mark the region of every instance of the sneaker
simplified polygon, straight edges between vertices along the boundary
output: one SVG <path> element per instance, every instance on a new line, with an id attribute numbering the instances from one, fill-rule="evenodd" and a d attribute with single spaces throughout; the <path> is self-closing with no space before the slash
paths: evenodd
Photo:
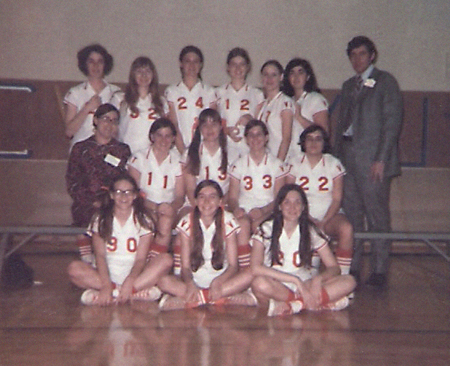
<path id="1" fill-rule="evenodd" d="M 90 289 L 86 289 L 81 296 L 80 300 L 83 305 L 94 305 L 98 298 L 99 292 L 98 290 Z"/>
<path id="2" fill-rule="evenodd" d="M 163 295 L 159 303 L 159 309 L 163 311 L 174 310 L 178 310 L 186 308 L 186 304 L 187 305 L 185 300 L 181 298 L 172 296 L 168 294 L 164 294 L 166 295 Z"/>
<path id="3" fill-rule="evenodd" d="M 335 302 L 331 302 L 325 305 L 320 309 L 322 310 L 326 310 L 337 311 L 342 310 L 349 306 L 349 302 L 350 304 L 349 297 L 345 296 Z"/>
<path id="4" fill-rule="evenodd" d="M 290 315 L 294 313 L 293 312 L 292 308 L 288 302 L 281 301 L 277 301 L 270 298 L 269 305 L 267 316 L 271 317 L 274 316 Z"/>
<path id="5" fill-rule="evenodd" d="M 242 292 L 244 293 L 240 293 L 230 296 L 226 297 L 224 300 L 224 305 L 230 305 L 251 306 L 257 306 L 258 302 L 255 296 L 252 292 Z"/>
<path id="6" fill-rule="evenodd" d="M 162 293 L 160 289 L 158 287 L 154 286 L 153 287 L 145 289 L 144 289 L 133 294 L 131 298 L 134 300 L 153 301 L 155 301 L 161 298 Z"/>

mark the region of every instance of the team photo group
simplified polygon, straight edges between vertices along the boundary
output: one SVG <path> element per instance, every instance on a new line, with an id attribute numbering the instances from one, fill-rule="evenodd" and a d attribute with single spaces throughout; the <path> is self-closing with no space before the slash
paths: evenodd
<path id="1" fill-rule="evenodd" d="M 128 82 L 124 90 L 104 80 L 113 68 L 113 58 L 103 46 L 95 44 L 84 47 L 77 54 L 79 70 L 87 77 L 86 81 L 70 89 L 64 99 L 66 136 L 70 139 L 70 152 L 66 177 L 67 189 L 72 199 L 71 212 L 74 226 L 86 229 L 86 234 L 76 237 L 81 259 L 71 262 L 67 270 L 71 281 L 82 290 L 81 304 L 105 306 L 133 301 L 157 301 L 161 311 L 209 306 L 258 306 L 270 316 L 295 314 L 304 310 L 315 311 L 342 310 L 351 303 L 358 285 L 381 289 L 387 285 L 390 243 L 384 239 L 371 242 L 369 275 L 363 276 L 363 241 L 354 241 L 354 231 L 386 232 L 390 230 L 389 195 L 391 179 L 401 173 L 397 152 L 402 119 L 402 99 L 398 84 L 392 75 L 375 67 L 378 53 L 374 43 L 366 36 L 356 36 L 347 44 L 346 53 L 355 74 L 344 83 L 340 94 L 339 111 L 332 142 L 328 100 L 321 94 L 311 63 L 304 58 L 292 58 L 285 67 L 275 59 L 269 59 L 260 68 L 261 88 L 249 85 L 246 78 L 253 66 L 248 52 L 239 46 L 230 50 L 224 63 L 229 82 L 214 88 L 202 80 L 202 69 L 205 61 L 201 49 L 189 44 L 179 53 L 180 81 L 161 92 L 156 66 L 148 56 L 137 57 L 131 64 Z"/>

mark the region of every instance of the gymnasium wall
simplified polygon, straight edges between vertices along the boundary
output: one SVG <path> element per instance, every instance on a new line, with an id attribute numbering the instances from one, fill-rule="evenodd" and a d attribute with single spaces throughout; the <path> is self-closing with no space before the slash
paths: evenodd
<path id="1" fill-rule="evenodd" d="M 43 80 L 81 80 L 83 77 L 76 67 L 76 52 L 82 47 L 93 42 L 103 43 L 115 58 L 115 67 L 108 80 L 115 82 L 125 82 L 132 59 L 142 54 L 150 56 L 157 66 L 162 84 L 170 84 L 179 80 L 178 55 L 182 47 L 188 44 L 198 45 L 205 53 L 204 81 L 217 86 L 227 79 L 224 68 L 226 54 L 234 46 L 243 46 L 249 50 L 255 68 L 249 79 L 254 84 L 259 84 L 259 68 L 268 58 L 277 58 L 284 64 L 295 55 L 310 59 L 314 67 L 321 87 L 327 89 L 339 89 L 343 81 L 353 74 L 345 53 L 346 43 L 355 35 L 365 34 L 373 39 L 379 50 L 378 66 L 391 72 L 398 78 L 402 91 L 448 91 L 450 86 L 450 2 L 443 0 L 340 0 L 277 0 L 240 1 L 236 0 L 136 0 L 132 1 L 112 0 L 79 1 L 49 0 L 1 0 L 0 5 L 0 78 Z"/>
<path id="2" fill-rule="evenodd" d="M 77 83 L 73 81 L 23 80 L 7 79 L 0 79 L 0 84 L 11 84 L 27 86 L 34 92 L 0 90 L 0 146 L 0 150 L 17 151 L 28 149 L 32 151 L 32 159 L 67 159 L 69 143 L 64 134 L 63 107 L 62 99 L 69 88 Z M 450 150 L 448 142 L 450 141 L 450 94 L 443 92 L 427 92 L 403 91 L 404 107 L 404 121 L 399 145 L 401 162 L 405 166 L 428 167 L 445 167 L 450 168 Z M 333 89 L 324 89 L 323 91 L 333 108 L 331 119 L 334 125 L 339 111 L 339 90 Z M 125 87 L 122 82 L 119 86 Z"/>
<path id="3" fill-rule="evenodd" d="M 195 44 L 203 50 L 205 57 L 203 79 L 214 86 L 226 82 L 225 61 L 227 51 L 236 46 L 246 47 L 253 59 L 253 71 L 248 78 L 251 84 L 260 85 L 259 68 L 268 58 L 276 58 L 284 65 L 292 57 L 299 56 L 310 60 L 316 72 L 319 84 L 330 102 L 334 101 L 344 80 L 354 74 L 345 53 L 346 43 L 355 35 L 364 34 L 373 39 L 379 50 L 378 67 L 389 71 L 398 79 L 405 100 L 405 117 L 400 143 L 403 176 L 394 182 L 392 198 L 394 230 L 447 230 L 449 219 L 448 175 L 450 166 L 450 1 L 436 0 L 340 0 L 278 0 L 239 1 L 235 0 L 136 0 L 127 2 L 119 0 L 72 1 L 58 0 L 0 0 L 0 82 L 32 84 L 34 92 L 0 91 L 0 150 L 33 150 L 32 160 L 0 159 L 0 224 L 68 224 L 70 199 L 65 192 L 64 175 L 69 143 L 64 136 L 61 100 L 67 89 L 85 78 L 76 67 L 76 52 L 85 45 L 96 42 L 103 44 L 114 57 L 115 65 L 108 81 L 124 86 L 132 59 L 142 55 L 151 56 L 157 67 L 161 83 L 166 86 L 179 80 L 178 53 L 186 44 Z"/>

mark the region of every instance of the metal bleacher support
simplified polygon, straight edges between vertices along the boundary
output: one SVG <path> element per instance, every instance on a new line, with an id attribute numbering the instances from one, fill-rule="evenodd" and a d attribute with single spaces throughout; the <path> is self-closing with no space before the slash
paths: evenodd
<path id="1" fill-rule="evenodd" d="M 4 261 L 13 253 L 23 246 L 32 241 L 41 235 L 64 235 L 71 236 L 84 233 L 86 230 L 82 228 L 71 227 L 67 226 L 5 226 L 0 228 L 0 277 Z M 378 239 L 382 239 L 394 241 L 416 241 L 423 242 L 433 249 L 448 262 L 450 263 L 450 256 L 442 251 L 435 243 L 438 242 L 443 242 L 447 244 L 448 249 L 450 245 L 450 232 L 391 232 L 387 233 L 367 232 L 358 232 L 354 234 L 355 239 L 371 240 Z M 21 241 L 15 244 L 13 240 L 14 235 L 26 235 Z"/>
<path id="2" fill-rule="evenodd" d="M 0 278 L 1 276 L 4 261 L 12 254 L 25 245 L 31 242 L 41 235 L 47 235 L 72 236 L 82 234 L 86 232 L 86 229 L 74 227 L 60 226 L 7 226 L 3 227 L 0 227 L 0 235 L 1 239 L 0 244 Z M 15 244 L 13 240 L 14 235 L 25 235 L 25 237 L 19 242 Z"/>

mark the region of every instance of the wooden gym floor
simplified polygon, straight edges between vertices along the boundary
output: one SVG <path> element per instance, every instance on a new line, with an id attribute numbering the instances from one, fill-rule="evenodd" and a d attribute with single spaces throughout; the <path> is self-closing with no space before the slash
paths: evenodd
<path id="1" fill-rule="evenodd" d="M 441 257 L 430 254 L 397 254 L 392 256 L 389 285 L 383 292 L 364 287 L 357 291 L 354 302 L 348 309 L 338 312 L 304 313 L 286 318 L 268 318 L 256 308 L 234 307 L 211 307 L 187 311 L 159 312 L 156 303 L 137 302 L 127 305 L 104 308 L 82 306 L 79 302 L 81 291 L 70 285 L 65 272 L 68 263 L 77 257 L 73 250 L 41 250 L 39 246 L 33 244 L 23 253 L 25 261 L 34 268 L 36 284 L 31 289 L 0 293 L 0 366 L 21 365 L 191 365 L 255 365 L 280 366 L 303 365 L 311 366 L 340 365 L 430 365 L 437 366 L 450 365 L 450 283 L 449 264 Z"/>

